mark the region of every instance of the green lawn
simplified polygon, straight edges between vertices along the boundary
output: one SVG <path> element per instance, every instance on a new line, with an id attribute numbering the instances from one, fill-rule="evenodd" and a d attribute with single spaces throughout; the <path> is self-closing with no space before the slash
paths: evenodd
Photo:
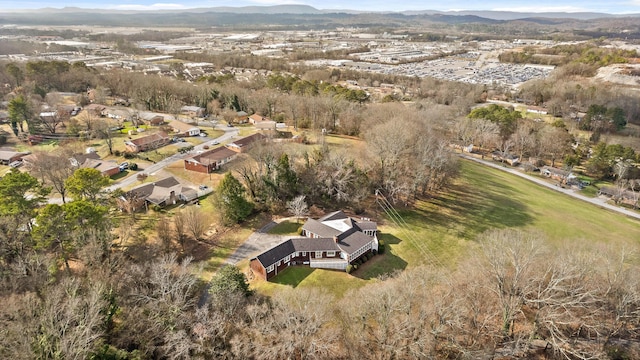
<path id="1" fill-rule="evenodd" d="M 278 235 L 299 235 L 298 229 L 303 225 L 301 222 L 282 221 L 277 225 L 272 228 L 268 232 L 269 234 Z"/>
<path id="2" fill-rule="evenodd" d="M 289 268 L 270 283 L 255 281 L 254 286 L 261 292 L 269 293 L 283 286 L 304 287 L 317 285 L 338 296 L 344 294 L 347 289 L 360 286 L 381 274 L 425 264 L 448 267 L 454 266 L 463 254 L 474 247 L 479 234 L 491 229 L 512 227 L 540 231 L 547 237 L 551 246 L 559 247 L 568 244 L 580 245 L 619 243 L 628 248 L 637 248 L 640 242 L 640 222 L 536 185 L 521 178 L 471 162 L 463 161 L 461 176 L 447 192 L 417 203 L 414 208 L 398 210 L 407 228 L 399 227 L 387 218 L 378 219 L 381 240 L 385 242 L 386 251 L 384 255 L 376 256 L 352 274 L 323 270 L 314 270 L 302 267 Z"/>

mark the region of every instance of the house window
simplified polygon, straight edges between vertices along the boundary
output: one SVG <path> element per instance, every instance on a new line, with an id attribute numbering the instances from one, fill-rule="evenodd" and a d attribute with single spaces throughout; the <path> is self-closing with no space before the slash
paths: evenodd
<path id="1" fill-rule="evenodd" d="M 315 258 L 322 258 L 322 251 L 316 251 L 315 254 Z"/>
<path id="2" fill-rule="evenodd" d="M 306 252 L 302 252 L 302 256 L 306 256 L 308 254 Z"/>
<path id="3" fill-rule="evenodd" d="M 272 272 L 274 270 L 274 266 L 272 265 L 267 268 L 267 272 Z"/>
<path id="4" fill-rule="evenodd" d="M 335 251 L 328 251 L 327 253 L 327 257 L 334 257 L 335 255 Z"/>
<path id="5" fill-rule="evenodd" d="M 285 260 L 283 261 L 288 262 L 290 261 L 290 255 L 286 256 Z"/>
<path id="6" fill-rule="evenodd" d="M 278 261 L 277 264 L 278 267 L 281 266 L 281 262 L 283 261 Z"/>

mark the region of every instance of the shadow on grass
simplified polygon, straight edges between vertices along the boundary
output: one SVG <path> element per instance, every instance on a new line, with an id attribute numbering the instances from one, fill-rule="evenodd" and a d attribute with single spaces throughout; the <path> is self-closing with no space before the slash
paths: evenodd
<path id="1" fill-rule="evenodd" d="M 396 271 L 403 270 L 407 267 L 408 263 L 403 259 L 395 254 L 393 247 L 389 246 L 399 244 L 402 240 L 391 234 L 382 233 L 377 237 L 385 243 L 385 249 L 384 253 L 375 256 L 363 264 L 355 271 L 350 274 L 353 276 L 365 280 L 376 278 L 382 275 L 390 274 Z"/>
<path id="2" fill-rule="evenodd" d="M 129 174 L 129 170 L 124 170 L 126 171 L 122 171 L 116 174 L 111 176 L 111 179 L 114 180 L 119 180 L 125 177 Z"/>
<path id="3" fill-rule="evenodd" d="M 288 285 L 294 288 L 298 286 L 303 280 L 313 273 L 316 269 L 305 266 L 290 266 L 284 270 L 276 276 L 270 280 L 271 282 L 283 285 Z"/>
<path id="4" fill-rule="evenodd" d="M 478 234 L 493 228 L 521 227 L 530 224 L 534 221 L 526 204 L 516 198 L 522 194 L 523 190 L 500 182 L 501 177 L 483 168 L 476 166 L 464 166 L 466 183 L 451 186 L 446 193 L 440 194 L 423 203 L 414 211 L 401 211 L 400 213 L 408 224 L 418 226 L 422 223 L 448 229 L 455 229 L 456 236 L 468 240 L 474 240 Z"/>
<path id="5" fill-rule="evenodd" d="M 279 235 L 292 235 L 296 236 L 299 235 L 299 231 L 298 231 L 303 224 L 298 222 L 283 221 L 268 230 L 268 234 Z"/>

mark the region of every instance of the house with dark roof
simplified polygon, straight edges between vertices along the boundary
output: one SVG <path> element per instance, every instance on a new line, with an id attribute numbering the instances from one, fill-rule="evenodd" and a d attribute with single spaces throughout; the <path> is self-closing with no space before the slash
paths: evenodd
<path id="1" fill-rule="evenodd" d="M 160 131 L 139 138 L 125 142 L 125 146 L 127 151 L 136 153 L 156 149 L 166 145 L 170 143 L 172 139 L 164 132 Z"/>
<path id="2" fill-rule="evenodd" d="M 238 153 L 225 147 L 219 147 L 193 156 L 184 160 L 184 166 L 186 170 L 194 171 L 204 173 L 211 173 L 221 167 L 221 166 L 230 162 L 237 157 Z"/>
<path id="3" fill-rule="evenodd" d="M 188 202 L 198 197 L 197 191 L 180 183 L 176 178 L 171 176 L 157 181 L 143 184 L 132 189 L 126 193 L 120 201 L 125 201 L 136 202 L 134 208 L 147 207 L 151 204 L 162 207 L 172 205 L 181 202 Z"/>
<path id="4" fill-rule="evenodd" d="M 6 149 L 0 149 L 0 164 L 4 165 L 8 165 L 13 162 L 20 161 L 25 157 L 31 153 L 27 152 L 17 152 L 12 150 Z"/>
<path id="5" fill-rule="evenodd" d="M 377 224 L 369 219 L 355 219 L 348 216 L 343 211 L 336 211 L 316 220 L 311 218 L 303 225 L 302 232 L 303 238 L 292 238 L 267 250 L 250 260 L 250 267 L 255 275 L 268 280 L 290 266 L 299 265 L 328 269 L 346 270 L 347 266 L 366 254 L 378 251 Z"/>
<path id="6" fill-rule="evenodd" d="M 265 140 L 267 137 L 260 133 L 256 133 L 251 135 L 250 135 L 237 140 L 232 143 L 225 145 L 230 149 L 236 152 L 240 153 L 248 151 L 251 147 L 255 146 L 255 144 Z"/>

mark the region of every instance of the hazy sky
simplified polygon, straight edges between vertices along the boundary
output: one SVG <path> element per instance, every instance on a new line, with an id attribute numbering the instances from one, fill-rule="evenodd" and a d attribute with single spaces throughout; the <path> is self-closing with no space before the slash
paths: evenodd
<path id="1" fill-rule="evenodd" d="M 528 1 L 509 1 L 501 0 L 469 1 L 451 0 L 447 1 L 417 0 L 375 0 L 371 1 L 363 0 L 252 0 L 192 0 L 188 1 L 160 0 L 71 0 L 67 1 L 19 0 L 0 0 L 0 9 L 32 9 L 48 7 L 60 8 L 65 7 L 100 8 L 132 10 L 175 9 L 201 7 L 267 5 L 294 4 L 303 4 L 312 6 L 319 9 L 341 9 L 383 11 L 421 10 L 493 10 L 527 12 L 602 12 L 615 14 L 640 13 L 640 0 L 623 0 L 599 1 L 587 0 L 582 1 L 566 0 L 552 1 L 548 0 Z"/>

